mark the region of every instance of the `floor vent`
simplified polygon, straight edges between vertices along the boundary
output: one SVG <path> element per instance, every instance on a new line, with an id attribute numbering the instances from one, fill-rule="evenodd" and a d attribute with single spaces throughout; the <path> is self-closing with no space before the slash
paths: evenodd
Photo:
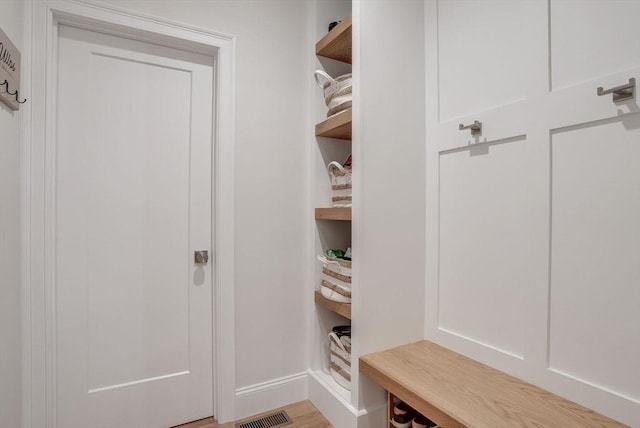
<path id="1" fill-rule="evenodd" d="M 235 424 L 235 428 L 271 428 L 282 427 L 288 425 L 292 423 L 291 419 L 288 416 L 285 411 L 280 411 L 275 413 L 264 416 L 259 418 L 244 422 Z"/>

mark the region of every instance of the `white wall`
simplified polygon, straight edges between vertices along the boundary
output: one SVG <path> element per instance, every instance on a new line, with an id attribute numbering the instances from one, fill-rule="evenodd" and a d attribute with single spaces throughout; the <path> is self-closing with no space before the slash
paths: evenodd
<path id="1" fill-rule="evenodd" d="M 305 143 L 308 133 L 308 93 L 310 74 L 307 24 L 310 2 L 295 0 L 107 0 L 102 3 L 237 36 L 235 193 L 236 199 L 236 386 L 244 397 L 255 404 L 237 406 L 237 416 L 256 411 L 258 406 L 273 408 L 279 403 L 254 399 L 249 387 L 304 372 L 308 366 L 306 349 L 307 323 L 307 270 L 309 266 L 307 225 L 309 214 L 306 199 L 306 167 L 308 148 Z M 299 386 L 295 389 L 306 394 L 306 385 Z"/>
<path id="2" fill-rule="evenodd" d="M 10 110 L 4 103 L 0 103 L 0 427 L 19 427 L 21 422 L 21 371 L 20 272 L 20 183 L 21 113 Z M 23 29 L 22 21 L 23 5 L 22 0 L 3 0 L 0 5 L 0 26 L 20 51 L 22 51 Z"/>
<path id="3" fill-rule="evenodd" d="M 353 353 L 363 355 L 423 339 L 425 268 L 425 140 L 424 61 L 424 10 L 422 1 L 408 0 L 360 0 L 354 3 L 354 14 L 357 18 L 354 23 L 354 74 L 359 77 L 354 84 L 354 136 L 354 176 L 354 200 L 353 215 L 354 253 L 359 256 L 359 264 L 354 264 L 353 323 Z M 384 396 L 368 385 L 367 377 L 361 377 L 358 406 L 372 409 Z"/>
<path id="4" fill-rule="evenodd" d="M 355 61 L 358 79 L 354 89 L 358 98 L 354 108 L 356 137 L 359 144 L 355 150 L 359 157 L 361 183 L 356 183 L 354 209 L 357 213 L 354 226 L 361 262 L 359 268 L 362 301 L 353 303 L 360 323 L 367 327 L 358 332 L 362 355 L 423 338 L 424 258 L 425 172 L 424 63 L 424 11 L 422 2 L 413 0 L 379 0 L 374 3 L 362 0 L 356 3 L 358 12 L 357 45 Z"/>

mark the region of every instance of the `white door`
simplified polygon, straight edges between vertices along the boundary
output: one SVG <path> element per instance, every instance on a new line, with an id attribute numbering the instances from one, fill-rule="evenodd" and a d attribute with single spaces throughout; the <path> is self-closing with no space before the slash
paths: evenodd
<path id="1" fill-rule="evenodd" d="M 428 106 L 428 207 L 429 217 L 427 309 L 427 336 L 633 426 L 640 426 L 640 161 L 640 97 L 614 103 L 611 94 L 599 96 L 596 88 L 620 87 L 633 79 L 640 84 L 639 2 L 622 0 L 483 0 L 436 0 L 427 2 Z M 480 135 L 472 136 L 470 129 L 458 129 L 477 121 L 483 125 Z"/>
<path id="2" fill-rule="evenodd" d="M 60 428 L 166 427 L 205 417 L 213 414 L 212 341 L 212 263 L 194 263 L 194 251 L 205 250 L 211 254 L 212 174 L 213 58 L 155 45 L 69 27 L 61 26 L 59 36 L 56 168 L 55 257 L 57 423 Z"/>

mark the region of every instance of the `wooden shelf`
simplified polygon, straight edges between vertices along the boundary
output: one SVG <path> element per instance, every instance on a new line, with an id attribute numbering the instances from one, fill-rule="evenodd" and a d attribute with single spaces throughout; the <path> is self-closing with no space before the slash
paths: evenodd
<path id="1" fill-rule="evenodd" d="M 351 221 L 352 217 L 351 212 L 351 207 L 341 207 L 337 208 L 315 208 L 315 220 L 324 220 L 347 221 Z"/>
<path id="2" fill-rule="evenodd" d="M 343 19 L 340 23 L 324 36 L 321 40 L 316 43 L 316 55 L 337 60 L 343 62 L 351 64 L 352 62 L 352 17 L 349 15 Z"/>
<path id="3" fill-rule="evenodd" d="M 624 425 L 584 407 L 431 342 L 425 340 L 360 357 L 359 371 L 383 387 L 422 414 L 443 427 L 460 428 L 474 426 L 496 427 L 531 426 L 555 428 L 576 427 L 623 427 Z"/>
<path id="4" fill-rule="evenodd" d="M 315 303 L 324 307 L 348 319 L 351 319 L 351 304 L 345 303 L 341 303 L 330 300 L 324 297 L 321 292 L 316 290 L 315 293 Z"/>
<path id="5" fill-rule="evenodd" d="M 352 109 L 347 109 L 332 116 L 320 123 L 316 124 L 315 131 L 316 136 L 319 136 L 347 140 L 351 140 L 352 136 Z"/>

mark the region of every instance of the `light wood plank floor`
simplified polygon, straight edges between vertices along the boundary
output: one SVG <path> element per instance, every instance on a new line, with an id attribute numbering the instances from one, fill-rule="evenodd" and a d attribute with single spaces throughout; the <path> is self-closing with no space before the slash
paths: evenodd
<path id="1" fill-rule="evenodd" d="M 236 423 L 240 423 L 272 413 L 276 411 L 283 410 L 287 413 L 294 423 L 286 427 L 307 428 L 332 428 L 332 426 L 326 418 L 307 400 L 292 404 L 291 405 L 238 421 L 220 425 L 212 418 L 208 418 L 175 427 L 173 428 L 234 428 Z"/>

